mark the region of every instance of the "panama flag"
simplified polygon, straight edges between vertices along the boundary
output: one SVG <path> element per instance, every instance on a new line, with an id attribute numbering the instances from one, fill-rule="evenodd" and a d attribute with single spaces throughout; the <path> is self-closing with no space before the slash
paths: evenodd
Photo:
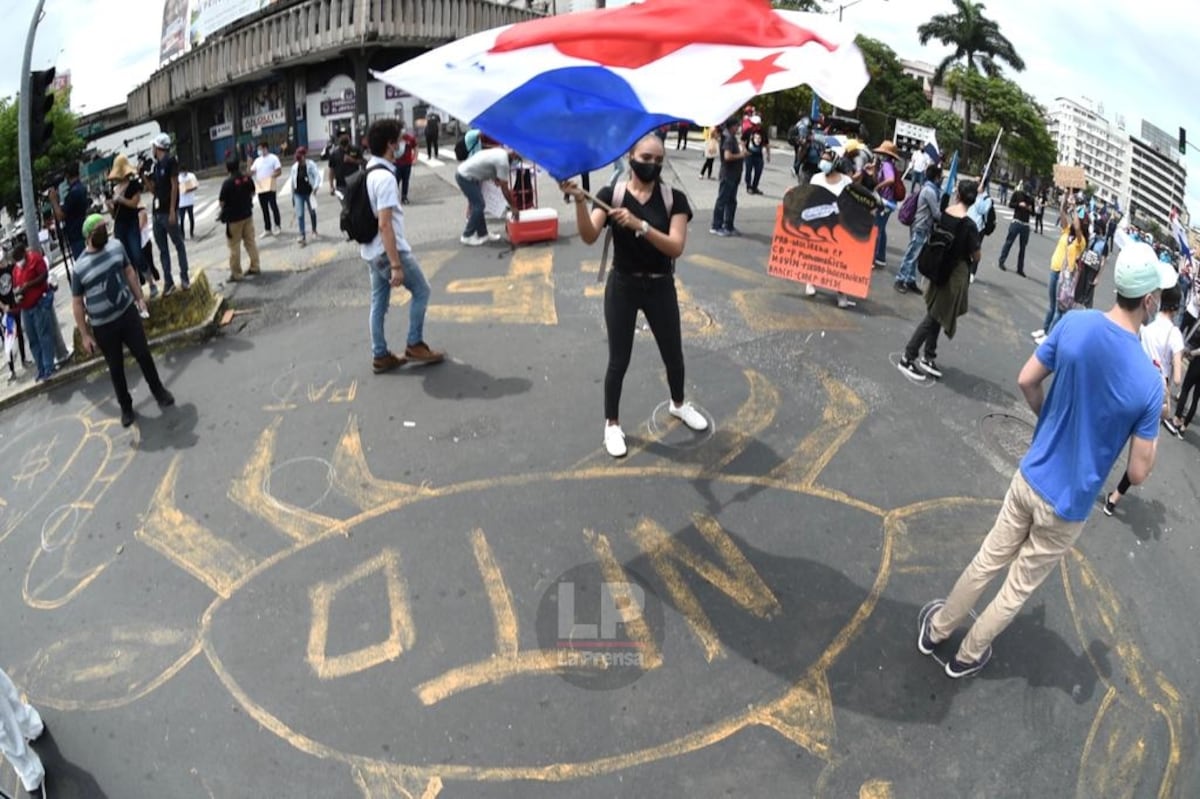
<path id="1" fill-rule="evenodd" d="M 1188 239 L 1184 228 L 1179 219 L 1179 212 L 1177 207 L 1173 207 L 1170 217 L 1170 222 L 1171 230 L 1177 241 L 1181 254 L 1190 260 L 1191 258 L 1191 252 L 1188 243 Z"/>
<path id="2" fill-rule="evenodd" d="M 641 4 L 550 17 L 482 32 L 443 46 L 375 76 L 444 110 L 543 166 L 554 178 L 563 179 L 606 165 L 623 155 L 641 135 L 665 123 L 684 120 L 710 126 L 721 123 L 753 96 L 807 84 L 836 107 L 853 109 L 869 77 L 851 32 L 827 16 L 771 10 L 768 0 L 648 0 Z"/>

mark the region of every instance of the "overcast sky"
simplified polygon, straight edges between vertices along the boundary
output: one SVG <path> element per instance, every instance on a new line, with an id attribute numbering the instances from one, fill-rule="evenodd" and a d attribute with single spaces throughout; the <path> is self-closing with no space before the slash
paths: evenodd
<path id="1" fill-rule="evenodd" d="M 1129 131 L 1139 135 L 1142 118 L 1174 135 L 1182 125 L 1200 145 L 1200 112 L 1192 82 L 1196 69 L 1187 67 L 1200 51 L 1200 29 L 1178 0 L 1140 0 L 1134 4 L 1103 0 L 1095 4 L 1071 4 L 1047 0 L 992 0 L 987 9 L 1026 61 L 1026 71 L 1013 76 L 1024 89 L 1049 106 L 1057 96 L 1086 97 L 1102 103 L 1109 120 L 1123 113 Z M 100 4 L 90 0 L 46 0 L 46 17 L 40 27 L 33 62 L 35 70 L 53 65 L 71 71 L 75 109 L 94 110 L 123 102 L 129 90 L 146 80 L 157 66 L 163 4 L 161 0 L 125 0 Z M 937 63 L 945 53 L 936 43 L 924 49 L 918 44 L 915 27 L 934 14 L 951 11 L 949 0 L 862 0 L 844 11 L 845 22 L 857 31 L 887 42 L 901 57 Z M 15 93 L 28 23 L 35 3 L 31 0 L 2 0 L 6 19 L 0 30 L 0 52 L 5 67 L 0 72 L 0 96 Z M 1188 148 L 1188 203 L 1196 223 L 1200 225 L 1200 155 Z M 697 13 L 703 13 L 703 0 L 697 0 Z"/>

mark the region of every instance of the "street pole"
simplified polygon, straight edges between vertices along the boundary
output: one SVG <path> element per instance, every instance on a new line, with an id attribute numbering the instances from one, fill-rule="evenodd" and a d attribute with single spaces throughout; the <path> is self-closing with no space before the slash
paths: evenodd
<path id="1" fill-rule="evenodd" d="M 41 98 L 32 98 L 31 71 L 32 53 L 37 29 L 43 10 L 44 0 L 38 0 L 33 15 L 24 50 L 20 87 L 21 93 L 18 112 L 18 154 L 21 195 L 27 246 L 31 250 L 41 251 L 38 236 L 40 209 L 36 204 L 30 135 L 33 107 L 36 103 L 40 109 Z"/>

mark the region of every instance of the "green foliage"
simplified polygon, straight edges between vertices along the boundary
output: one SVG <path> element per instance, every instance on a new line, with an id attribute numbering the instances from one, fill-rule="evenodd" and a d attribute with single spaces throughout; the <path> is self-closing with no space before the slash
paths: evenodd
<path id="1" fill-rule="evenodd" d="M 68 109 L 68 93 L 60 92 L 48 117 L 53 126 L 53 134 L 48 151 L 34 161 L 34 187 L 39 190 L 45 188 L 44 183 L 51 175 L 59 171 L 68 163 L 79 160 L 86 143 L 76 134 L 77 116 Z M 19 106 L 12 98 L 0 98 L 0 204 L 13 218 L 20 213 L 20 179 L 17 138 Z"/>
<path id="2" fill-rule="evenodd" d="M 948 110 L 927 107 L 910 120 L 919 125 L 935 128 L 937 135 L 937 140 L 943 150 L 951 150 L 962 138 L 962 119 L 956 114 Z"/>
<path id="3" fill-rule="evenodd" d="M 1152 237 L 1155 242 L 1162 242 L 1167 238 L 1161 224 L 1156 220 L 1151 219 L 1145 222 L 1139 221 L 1139 226 Z"/>
<path id="4" fill-rule="evenodd" d="M 965 106 L 965 121 L 963 135 L 963 150 L 969 150 L 970 131 L 972 108 L 975 104 L 974 93 L 981 87 L 969 79 L 978 77 L 980 70 L 990 78 L 998 77 L 1001 71 L 999 62 L 1004 62 L 1017 71 L 1024 70 L 1025 64 L 1010 41 L 1001 32 L 998 24 L 984 15 L 985 4 L 970 0 L 952 0 L 956 13 L 936 15 L 917 28 L 919 41 L 924 46 L 935 39 L 953 50 L 937 67 L 933 79 L 935 84 L 942 84 L 948 72 L 956 64 L 964 65 L 968 78 L 960 88 Z"/>
<path id="5" fill-rule="evenodd" d="M 928 108 L 921 81 L 905 73 L 897 55 L 889 46 L 878 40 L 860 35 L 856 37 L 856 43 L 861 51 L 871 80 L 859 96 L 857 115 L 868 127 L 870 141 L 876 143 L 891 136 L 891 122 L 898 118 L 912 121 Z"/>

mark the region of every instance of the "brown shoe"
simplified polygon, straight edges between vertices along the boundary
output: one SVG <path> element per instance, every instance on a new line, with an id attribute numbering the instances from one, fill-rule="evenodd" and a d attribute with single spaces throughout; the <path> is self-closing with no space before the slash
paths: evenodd
<path id="1" fill-rule="evenodd" d="M 375 374 L 379 374 L 387 372 L 403 366 L 407 362 L 406 358 L 399 357 L 390 351 L 384 356 L 373 358 L 373 370 Z"/>
<path id="2" fill-rule="evenodd" d="M 406 347 L 405 357 L 413 362 L 427 365 L 441 363 L 445 357 L 444 353 L 432 350 L 424 341 L 417 344 Z"/>
<path id="3" fill-rule="evenodd" d="M 261 269 L 257 268 L 248 269 L 246 273 L 247 275 L 256 276 L 262 274 Z"/>

